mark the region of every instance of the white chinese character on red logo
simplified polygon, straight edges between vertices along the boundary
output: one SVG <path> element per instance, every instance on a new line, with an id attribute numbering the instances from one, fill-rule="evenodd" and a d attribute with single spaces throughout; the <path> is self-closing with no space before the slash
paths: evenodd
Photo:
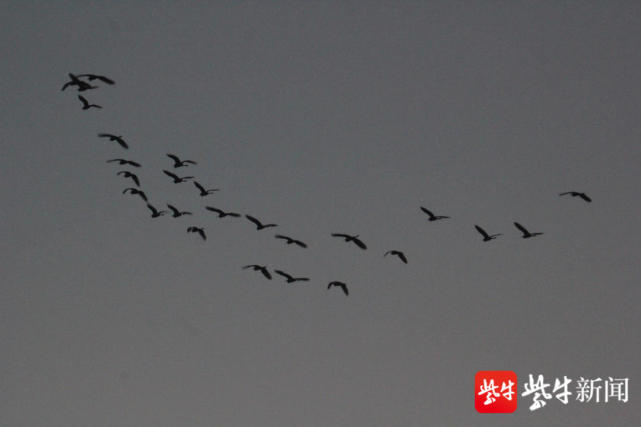
<path id="1" fill-rule="evenodd" d="M 508 379 L 508 383 L 502 382 L 501 389 L 502 396 L 507 399 L 511 401 L 515 392 L 513 390 L 514 382 Z"/>
<path id="2" fill-rule="evenodd" d="M 486 400 L 484 401 L 484 405 L 488 405 L 495 402 L 497 397 L 501 395 L 495 390 L 499 387 L 494 384 L 494 380 L 492 378 L 488 383 L 486 379 L 483 379 L 483 384 L 480 388 L 478 395 L 486 394 Z"/>

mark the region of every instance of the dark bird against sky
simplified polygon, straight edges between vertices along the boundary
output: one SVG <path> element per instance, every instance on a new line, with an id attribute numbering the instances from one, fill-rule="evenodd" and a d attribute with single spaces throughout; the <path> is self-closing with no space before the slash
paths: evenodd
<path id="1" fill-rule="evenodd" d="M 109 138 L 110 141 L 114 141 L 124 148 L 127 149 L 129 148 L 127 143 L 124 140 L 121 135 L 117 135 L 106 133 L 101 133 L 97 135 L 99 136 L 97 137 L 105 138 Z"/>
<path id="2" fill-rule="evenodd" d="M 242 216 L 238 213 L 232 212 L 226 212 L 220 209 L 210 206 L 206 206 L 206 209 L 213 212 L 217 213 L 219 218 L 223 218 L 227 216 L 233 217 L 237 217 L 235 218 Z"/>
<path id="3" fill-rule="evenodd" d="M 287 283 L 292 283 L 300 281 L 309 281 L 310 279 L 306 277 L 294 277 L 287 273 L 281 270 L 274 270 L 275 273 L 280 275 L 285 278 Z"/>
<path id="4" fill-rule="evenodd" d="M 590 197 L 586 195 L 587 194 L 583 192 L 569 191 L 568 192 L 564 192 L 560 193 L 560 196 L 569 195 L 571 195 L 573 197 L 579 197 L 585 201 L 587 202 L 591 202 L 592 201 Z"/>
<path id="5" fill-rule="evenodd" d="M 71 73 L 69 73 L 70 81 L 66 82 L 63 86 L 61 90 L 64 91 L 67 87 L 72 86 L 76 86 L 79 92 L 97 88 L 97 86 L 93 86 L 88 83 L 81 80 L 78 77 Z"/>
<path id="6" fill-rule="evenodd" d="M 205 229 L 201 227 L 191 226 L 187 228 L 187 233 L 198 233 L 204 241 L 205 239 L 206 241 L 206 235 L 204 230 Z"/>
<path id="7" fill-rule="evenodd" d="M 530 233 L 527 229 L 517 222 L 513 222 L 517 229 L 518 229 L 523 233 L 522 238 L 529 238 L 544 234 L 541 232 Z"/>
<path id="8" fill-rule="evenodd" d="M 81 95 L 78 95 L 78 99 L 82 102 L 83 106 L 82 107 L 83 110 L 87 110 L 91 108 L 97 108 L 101 109 L 103 107 L 102 106 L 95 104 L 91 104 L 86 98 Z"/>
<path id="9" fill-rule="evenodd" d="M 247 269 L 251 268 L 255 271 L 260 271 L 263 275 L 265 277 L 271 281 L 272 277 L 268 270 L 266 266 L 256 265 L 258 264 L 253 264 L 251 265 L 247 265 L 243 267 L 243 269 Z"/>
<path id="10" fill-rule="evenodd" d="M 388 255 L 393 255 L 398 257 L 402 262 L 406 264 L 408 263 L 407 259 L 405 255 L 402 251 L 396 250 L 390 250 L 385 253 L 384 256 L 385 257 Z"/>
<path id="11" fill-rule="evenodd" d="M 285 240 L 287 245 L 294 244 L 303 248 L 307 248 L 307 245 L 303 242 L 299 240 L 294 239 L 290 237 L 278 234 L 276 234 L 274 238 L 279 239 Z"/>
<path id="12" fill-rule="evenodd" d="M 167 206 L 172 212 L 172 217 L 176 218 L 185 215 L 192 215 L 192 212 L 185 211 L 181 211 L 172 205 L 171 204 L 167 204 Z"/>
<path id="13" fill-rule="evenodd" d="M 137 195 L 140 196 L 146 203 L 148 200 L 146 194 L 142 191 L 136 188 L 130 187 L 131 188 L 127 188 L 121 193 L 125 194 L 128 193 L 133 195 Z"/>
<path id="14" fill-rule="evenodd" d="M 138 187 L 140 187 L 140 183 L 139 179 L 137 175 L 131 172 L 122 170 L 124 171 L 122 171 L 117 172 L 118 177 L 119 176 L 123 176 L 125 178 L 131 178 Z"/>
<path id="15" fill-rule="evenodd" d="M 475 225 L 475 229 L 483 236 L 483 241 L 487 242 L 488 241 L 495 239 L 499 236 L 501 235 L 501 233 L 489 235 L 484 229 L 477 225 Z"/>
<path id="16" fill-rule="evenodd" d="M 116 162 L 120 165 L 129 165 L 135 167 L 140 167 L 142 166 L 138 163 L 137 162 L 124 159 L 120 158 L 115 158 L 117 159 L 112 159 L 105 161 L 108 163 Z"/>
<path id="17" fill-rule="evenodd" d="M 196 181 L 193 181 L 193 182 L 196 187 L 200 192 L 200 196 L 204 197 L 215 192 L 219 191 L 219 189 L 205 189 L 201 184 Z"/>
<path id="18" fill-rule="evenodd" d="M 270 223 L 272 224 L 265 224 L 261 223 L 258 219 L 254 217 L 249 215 L 245 215 L 246 218 L 251 222 L 256 225 L 257 230 L 260 230 L 271 227 L 275 227 L 278 225 L 276 224 Z"/>
<path id="19" fill-rule="evenodd" d="M 152 218 L 156 218 L 162 216 L 168 212 L 164 210 L 158 211 L 155 207 L 148 203 L 147 206 L 151 212 L 151 216 Z"/>
<path id="20" fill-rule="evenodd" d="M 163 170 L 164 175 L 165 174 L 173 179 L 173 183 L 182 183 L 194 179 L 194 178 L 195 177 L 191 176 L 180 177 L 167 170 Z"/>
<path id="21" fill-rule="evenodd" d="M 433 221 L 451 218 L 449 216 L 437 215 L 433 214 L 433 212 L 424 207 L 421 206 L 420 208 L 424 213 L 428 215 L 429 218 L 428 219 L 429 221 Z"/>
<path id="22" fill-rule="evenodd" d="M 90 81 L 98 80 L 102 81 L 102 82 L 110 85 L 114 85 L 115 83 L 113 80 L 104 76 L 92 74 L 80 74 L 76 77 L 82 78 L 86 78 Z"/>
<path id="23" fill-rule="evenodd" d="M 344 293 L 347 297 L 349 294 L 349 292 L 346 284 L 342 282 L 338 281 L 333 281 L 328 284 L 327 289 L 329 289 L 333 287 L 339 287 Z"/>
<path id="24" fill-rule="evenodd" d="M 345 242 L 352 242 L 358 246 L 360 248 L 364 250 L 368 247 L 359 239 L 359 235 L 350 235 L 342 233 L 333 233 L 331 234 L 333 237 L 337 237 L 344 238 Z"/>
<path id="25" fill-rule="evenodd" d="M 173 154 L 167 152 L 167 156 L 174 160 L 174 164 L 173 167 L 176 168 L 182 167 L 186 167 L 190 165 L 194 165 L 198 164 L 195 161 L 191 160 L 182 160 L 177 156 Z"/>

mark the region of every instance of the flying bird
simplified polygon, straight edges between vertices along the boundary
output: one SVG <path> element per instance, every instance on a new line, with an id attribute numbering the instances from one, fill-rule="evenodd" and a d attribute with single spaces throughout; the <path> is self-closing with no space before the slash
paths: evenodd
<path id="1" fill-rule="evenodd" d="M 142 191 L 136 188 L 130 187 L 131 188 L 127 188 L 122 192 L 123 194 L 128 193 L 134 195 L 139 195 L 146 203 L 148 200 L 146 194 Z"/>
<path id="2" fill-rule="evenodd" d="M 125 178 L 131 178 L 138 187 L 140 187 L 140 183 L 139 179 L 137 175 L 128 171 L 120 171 L 116 174 L 119 176 L 123 176 Z"/>
<path id="3" fill-rule="evenodd" d="M 177 209 L 177 208 L 170 204 L 167 204 L 167 206 L 172 212 L 172 217 L 176 218 L 185 215 L 192 215 L 192 213 L 187 211 L 181 211 Z"/>
<path id="4" fill-rule="evenodd" d="M 153 206 L 151 204 L 147 203 L 147 206 L 152 213 L 151 216 L 152 218 L 156 218 L 162 216 L 168 212 L 164 210 L 159 211 Z"/>
<path id="5" fill-rule="evenodd" d="M 116 142 L 124 148 L 127 149 L 129 148 L 127 143 L 124 140 L 121 135 L 116 135 L 105 133 L 101 133 L 97 135 L 99 136 L 97 137 L 105 138 L 109 138 L 110 141 L 114 141 Z"/>
<path id="6" fill-rule="evenodd" d="M 421 206 L 420 208 L 423 212 L 429 216 L 428 220 L 430 221 L 434 221 L 443 219 L 447 219 L 451 217 L 447 216 L 439 215 L 435 215 L 429 210 L 424 207 Z"/>
<path id="7" fill-rule="evenodd" d="M 64 91 L 67 87 L 72 86 L 77 86 L 78 90 L 79 91 L 83 91 L 91 89 L 95 89 L 98 87 L 96 86 L 92 86 L 88 83 L 81 80 L 78 77 L 71 73 L 69 73 L 70 81 L 66 82 L 63 86 L 61 90 Z"/>
<path id="8" fill-rule="evenodd" d="M 206 240 L 206 235 L 204 229 L 204 228 L 193 226 L 191 226 L 187 228 L 187 233 L 197 233 L 201 236 L 203 240 Z"/>
<path id="9" fill-rule="evenodd" d="M 341 288 L 345 295 L 348 296 L 349 294 L 349 292 L 346 284 L 342 282 L 338 281 L 333 281 L 328 284 L 327 289 L 329 289 L 333 287 L 337 287 Z"/>
<path id="10" fill-rule="evenodd" d="M 385 257 L 388 255 L 393 255 L 398 257 L 402 262 L 406 264 L 408 263 L 407 259 L 405 255 L 402 251 L 396 250 L 390 250 L 385 253 L 384 256 Z"/>
<path id="11" fill-rule="evenodd" d="M 561 196 L 570 194 L 572 197 L 579 197 L 585 201 L 587 202 L 591 202 L 592 201 L 590 197 L 586 195 L 587 194 L 583 192 L 569 191 L 568 192 L 564 192 L 559 194 Z"/>
<path id="12" fill-rule="evenodd" d="M 278 225 L 276 224 L 265 224 L 261 223 L 258 219 L 254 217 L 249 215 L 245 215 L 246 218 L 250 221 L 256 225 L 256 230 L 260 230 L 271 227 L 275 227 Z"/>
<path id="13" fill-rule="evenodd" d="M 193 181 L 193 182 L 197 189 L 199 189 L 200 193 L 200 196 L 204 197 L 215 192 L 219 191 L 219 189 L 205 189 L 201 184 L 196 181 Z"/>
<path id="14" fill-rule="evenodd" d="M 206 206 L 206 209 L 213 212 L 217 213 L 219 218 L 222 218 L 227 216 L 234 217 L 238 217 L 242 216 L 238 213 L 232 212 L 226 212 L 220 209 L 214 207 L 208 206 Z"/>
<path id="15" fill-rule="evenodd" d="M 294 244 L 298 246 L 303 248 L 307 248 L 307 245 L 303 242 L 299 240 L 294 239 L 290 237 L 278 234 L 277 235 L 276 233 L 275 238 L 279 239 L 286 240 L 286 244 L 291 245 L 289 244 Z"/>
<path id="16" fill-rule="evenodd" d="M 252 265 L 248 265 L 243 267 L 243 269 L 246 269 L 251 268 L 255 271 L 260 271 L 267 279 L 271 280 L 273 278 L 272 277 L 268 270 L 266 266 L 256 265 L 258 264 L 254 264 Z"/>
<path id="17" fill-rule="evenodd" d="M 529 238 L 544 234 L 541 232 L 530 233 L 527 229 L 517 222 L 513 222 L 517 229 L 518 229 L 523 233 L 522 238 Z"/>
<path id="18" fill-rule="evenodd" d="M 297 277 L 297 278 L 290 275 L 281 270 L 274 270 L 275 273 L 280 275 L 285 278 L 287 283 L 293 283 L 299 281 L 309 281 L 310 279 L 306 277 Z"/>
<path id="19" fill-rule="evenodd" d="M 173 154 L 167 153 L 167 156 L 174 160 L 174 164 L 173 166 L 174 168 L 185 167 L 189 166 L 190 164 L 194 165 L 198 164 L 194 161 L 190 160 L 182 160 L 177 156 Z"/>
<path id="20" fill-rule="evenodd" d="M 88 100 L 84 97 L 82 95 L 78 95 L 78 99 L 82 102 L 83 106 L 82 108 L 83 110 L 87 110 L 93 107 L 93 108 L 97 108 L 101 109 L 103 107 L 102 106 L 95 104 L 90 104 Z"/>
<path id="21" fill-rule="evenodd" d="M 476 230 L 483 236 L 483 241 L 486 242 L 495 239 L 499 236 L 501 235 L 501 233 L 489 235 L 484 229 L 477 225 L 475 225 Z"/>
<path id="22" fill-rule="evenodd" d="M 191 176 L 180 177 L 166 170 L 163 170 L 163 174 L 164 172 L 165 174 L 173 179 L 173 183 L 179 183 L 186 182 L 194 178 L 195 177 Z"/>
<path id="23" fill-rule="evenodd" d="M 141 165 L 139 163 L 132 161 L 120 158 L 115 158 L 117 159 L 112 159 L 105 161 L 108 163 L 116 162 L 120 165 L 128 165 L 136 167 L 141 167 Z"/>
<path id="24" fill-rule="evenodd" d="M 99 80 L 110 85 L 114 85 L 115 83 L 113 80 L 104 76 L 92 74 L 80 74 L 76 77 L 82 78 L 86 78 L 90 81 Z"/>
<path id="25" fill-rule="evenodd" d="M 350 241 L 354 243 L 360 248 L 364 250 L 367 249 L 366 245 L 359 239 L 359 235 L 354 235 L 354 236 L 346 234 L 340 233 L 332 233 L 331 235 L 334 237 L 339 237 L 344 238 L 345 242 L 350 242 Z"/>

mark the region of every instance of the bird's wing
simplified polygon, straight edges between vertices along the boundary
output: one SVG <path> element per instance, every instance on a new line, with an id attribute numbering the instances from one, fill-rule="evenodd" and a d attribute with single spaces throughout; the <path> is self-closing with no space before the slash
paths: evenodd
<path id="1" fill-rule="evenodd" d="M 206 208 L 207 210 L 215 212 L 219 214 L 223 214 L 224 212 L 220 209 L 214 207 L 208 206 L 206 206 Z"/>
<path id="2" fill-rule="evenodd" d="M 297 240 L 293 240 L 294 243 L 301 247 L 306 248 L 307 248 L 307 246 L 304 242 Z"/>
<path id="3" fill-rule="evenodd" d="M 167 204 L 168 207 L 171 211 L 172 209 L 173 214 L 177 215 L 181 213 L 180 212 L 177 208 L 170 204 Z"/>
<path id="4" fill-rule="evenodd" d="M 342 289 L 346 296 L 350 295 L 347 287 L 345 283 L 339 283 L 338 286 Z"/>
<path id="5" fill-rule="evenodd" d="M 408 263 L 407 258 L 404 253 L 400 252 L 398 252 L 398 255 L 401 260 L 406 264 Z"/>
<path id="6" fill-rule="evenodd" d="M 563 192 L 559 194 L 560 196 L 567 195 L 573 193 L 570 191 L 566 192 Z"/>
<path id="7" fill-rule="evenodd" d="M 116 82 L 111 79 L 104 76 L 95 76 L 95 77 L 103 82 L 111 85 L 116 84 L 114 83 Z"/>
<path id="8" fill-rule="evenodd" d="M 129 164 L 135 167 L 140 167 L 141 165 L 139 163 L 132 161 L 128 161 Z"/>
<path id="9" fill-rule="evenodd" d="M 259 220 L 254 217 L 250 215 L 245 215 L 246 218 L 253 223 L 258 227 L 261 227 L 262 225 L 262 224 Z"/>
<path id="10" fill-rule="evenodd" d="M 176 163 L 180 163 L 181 162 L 179 158 L 175 155 L 168 153 L 167 152 L 167 156 L 174 160 Z"/>
<path id="11" fill-rule="evenodd" d="M 82 102 L 84 106 L 88 106 L 89 104 L 89 103 L 86 98 L 85 99 L 82 95 L 78 95 L 78 99 Z"/>
<path id="12" fill-rule="evenodd" d="M 175 180 L 179 180 L 179 177 L 176 175 L 166 170 L 163 170 L 163 173 L 172 178 Z"/>
<path id="13" fill-rule="evenodd" d="M 146 194 L 142 191 L 138 190 L 136 190 L 137 194 L 139 194 L 143 200 L 148 201 Z"/>
<path id="14" fill-rule="evenodd" d="M 205 239 L 206 241 L 206 236 L 204 231 L 203 229 L 199 229 L 197 230 L 199 234 L 200 234 L 204 241 Z"/>
<path id="15" fill-rule="evenodd" d="M 483 237 L 488 238 L 489 238 L 489 236 L 486 231 L 481 228 L 480 226 L 476 225 L 475 226 L 476 229 Z"/>
<path id="16" fill-rule="evenodd" d="M 202 192 L 204 193 L 206 192 L 205 188 L 196 181 L 193 181 L 194 185 Z"/>
<path id="17" fill-rule="evenodd" d="M 281 270 L 274 270 L 275 273 L 280 275 L 284 277 L 289 280 L 293 280 L 293 276 L 290 275 L 286 273 Z"/>
<path id="18" fill-rule="evenodd" d="M 242 216 L 241 215 L 241 214 L 233 212 L 227 212 L 226 215 L 229 216 L 237 218 Z"/>
<path id="19" fill-rule="evenodd" d="M 360 239 L 356 238 L 353 239 L 353 240 L 356 245 L 362 249 L 367 249 L 367 247 Z"/>
<path id="20" fill-rule="evenodd" d="M 186 160 L 184 161 L 183 162 L 183 163 L 187 163 L 195 165 L 197 165 L 197 162 L 196 162 L 192 160 Z"/>
<path id="21" fill-rule="evenodd" d="M 98 137 L 109 137 L 109 138 L 113 136 L 112 134 L 104 133 L 100 133 L 99 132 Z"/>
<path id="22" fill-rule="evenodd" d="M 277 234 L 276 233 L 275 238 L 279 239 L 288 240 L 289 242 L 290 238 L 288 237 L 283 235 Z"/>
<path id="23" fill-rule="evenodd" d="M 116 140 L 123 148 L 127 149 L 129 148 L 127 143 L 122 139 L 121 138 L 117 138 Z"/>
<path id="24" fill-rule="evenodd" d="M 587 202 L 591 202 L 592 201 L 591 198 L 584 193 L 580 193 L 579 195 L 583 200 Z"/>
<path id="25" fill-rule="evenodd" d="M 137 186 L 140 186 L 140 182 L 138 177 L 134 174 L 129 174 L 129 178 L 130 176 L 134 182 L 135 182 Z"/>
<path id="26" fill-rule="evenodd" d="M 157 214 L 158 212 L 156 208 L 148 203 L 147 202 L 147 207 L 151 210 L 153 214 Z"/>
<path id="27" fill-rule="evenodd" d="M 310 279 L 306 277 L 299 277 L 301 278 L 296 278 L 293 280 L 298 281 L 309 281 Z"/>
<path id="28" fill-rule="evenodd" d="M 331 235 L 335 237 L 339 237 L 346 238 L 346 239 L 350 237 L 349 235 L 341 233 L 332 233 Z"/>
<path id="29" fill-rule="evenodd" d="M 260 269 L 261 273 L 268 279 L 271 280 L 272 278 L 272 277 L 268 270 L 264 267 Z"/>
<path id="30" fill-rule="evenodd" d="M 420 209 L 425 213 L 430 216 L 433 216 L 433 213 L 429 210 L 424 207 L 421 206 Z"/>
<path id="31" fill-rule="evenodd" d="M 525 234 L 529 234 L 528 230 L 520 224 L 518 222 L 514 222 L 514 224 L 519 230 Z"/>

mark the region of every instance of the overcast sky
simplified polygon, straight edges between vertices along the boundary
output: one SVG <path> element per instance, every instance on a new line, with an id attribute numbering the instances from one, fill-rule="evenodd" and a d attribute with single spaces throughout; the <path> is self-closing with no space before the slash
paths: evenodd
<path id="1" fill-rule="evenodd" d="M 640 197 L 641 142 L 641 7 L 637 1 L 237 2 L 4 2 L 0 16 L 0 141 L 1 147 L 0 424 L 10 426 L 180 426 L 305 426 L 638 425 L 641 421 Z M 531 397 L 520 397 L 527 374 L 572 378 L 625 377 L 630 379 L 629 403 L 561 403 L 555 398 L 539 411 L 530 412 Z M 519 409 L 512 415 L 482 415 L 474 409 L 474 376 L 478 370 L 514 370 L 519 378 Z M 152 219 L 140 198 L 120 193 L 132 183 L 115 172 L 132 169 L 105 162 L 118 156 L 140 162 L 141 187 L 159 209 L 169 202 L 195 215 Z M 60 91 L 70 72 L 104 74 L 117 82 L 82 94 L 104 108 L 82 111 L 75 88 Z M 202 199 L 191 183 L 173 184 L 161 171 L 172 167 L 166 152 L 199 162 L 178 171 L 221 191 Z M 279 276 L 270 281 L 242 266 L 255 263 L 312 278 L 308 283 L 287 285 Z M 208 205 L 255 216 L 279 227 L 258 231 L 245 219 L 219 219 L 203 208 Z M 333 232 L 359 234 L 368 247 L 366 252 L 329 235 Z M 288 246 L 273 237 L 276 231 L 307 242 L 309 249 Z M 100 131 L 124 135 L 130 150 L 96 136 Z M 513 221 L 545 234 L 523 240 Z M 484 243 L 473 225 L 504 235 Z M 334 279 L 348 283 L 350 296 L 325 286 Z M 452 218 L 429 223 L 420 206 Z M 392 248 L 406 252 L 409 264 L 382 255 Z M 594 202 L 558 195 L 568 190 L 585 191 Z M 207 241 L 185 231 L 191 225 L 206 227 Z"/>

